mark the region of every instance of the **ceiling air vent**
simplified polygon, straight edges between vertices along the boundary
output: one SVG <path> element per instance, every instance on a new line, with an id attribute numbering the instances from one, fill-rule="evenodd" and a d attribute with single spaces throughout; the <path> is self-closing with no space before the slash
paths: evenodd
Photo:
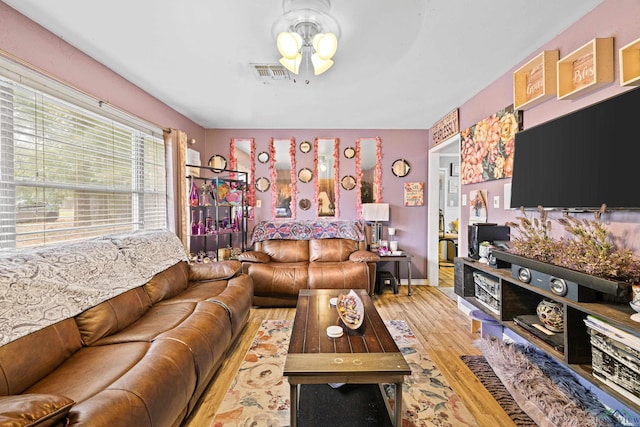
<path id="1" fill-rule="evenodd" d="M 257 64 L 253 63 L 251 65 L 257 78 L 264 83 L 280 81 L 291 81 L 291 76 L 288 70 L 279 64 Z"/>

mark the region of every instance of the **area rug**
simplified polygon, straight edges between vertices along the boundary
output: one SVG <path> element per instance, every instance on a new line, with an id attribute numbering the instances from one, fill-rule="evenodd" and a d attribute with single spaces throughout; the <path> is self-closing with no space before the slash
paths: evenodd
<path id="1" fill-rule="evenodd" d="M 289 385 L 286 378 L 282 374 L 292 326 L 292 321 L 264 320 L 261 325 L 214 419 L 212 427 L 259 426 L 280 427 L 289 425 Z M 412 374 L 406 377 L 403 389 L 403 427 L 445 426 L 478 426 L 474 419 L 405 322 L 398 320 L 384 322 L 412 370 Z M 393 386 L 384 386 L 386 397 L 391 404 L 393 400 Z M 338 416 L 331 427 L 338 427 L 340 421 Z"/>
<path id="2" fill-rule="evenodd" d="M 550 426 L 617 426 L 621 424 L 612 417 L 609 410 L 566 369 L 546 354 L 532 346 L 518 343 L 507 343 L 491 338 L 478 340 L 478 345 L 496 375 L 518 404 L 536 424 L 543 427 Z"/>
<path id="3" fill-rule="evenodd" d="M 480 381 L 486 389 L 490 392 L 492 396 L 504 410 L 518 427 L 536 427 L 537 425 L 521 408 L 494 372 L 484 356 L 468 355 L 462 355 L 461 359 Z"/>

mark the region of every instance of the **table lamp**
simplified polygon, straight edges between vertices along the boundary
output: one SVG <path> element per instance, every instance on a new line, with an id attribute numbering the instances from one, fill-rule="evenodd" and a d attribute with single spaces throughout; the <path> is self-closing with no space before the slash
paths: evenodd
<path id="1" fill-rule="evenodd" d="M 365 221 L 370 222 L 372 231 L 371 236 L 371 244 L 377 246 L 382 238 L 382 225 L 380 222 L 389 220 L 389 203 L 364 203 L 362 206 L 362 217 Z"/>

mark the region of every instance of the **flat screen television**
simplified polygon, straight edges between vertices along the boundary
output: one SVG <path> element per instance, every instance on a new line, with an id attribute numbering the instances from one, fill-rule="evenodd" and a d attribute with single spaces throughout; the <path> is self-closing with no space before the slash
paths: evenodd
<path id="1" fill-rule="evenodd" d="M 611 209 L 640 209 L 640 156 L 636 153 L 640 152 L 640 89 L 634 89 L 585 108 L 531 128 L 516 134 L 515 140 L 511 195 L 511 207 L 532 209 L 541 206 L 550 209 L 583 210 L 598 209 L 604 203 Z"/>

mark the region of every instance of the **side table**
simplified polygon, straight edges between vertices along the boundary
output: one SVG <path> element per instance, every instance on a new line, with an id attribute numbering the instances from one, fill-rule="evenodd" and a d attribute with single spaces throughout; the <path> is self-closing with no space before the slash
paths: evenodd
<path id="1" fill-rule="evenodd" d="M 403 250 L 401 255 L 384 255 L 380 256 L 380 259 L 377 264 L 385 262 L 395 262 L 395 277 L 399 284 L 400 281 L 400 263 L 404 261 L 407 266 L 407 273 L 408 295 L 411 296 L 412 295 L 411 286 L 411 261 L 413 257 L 411 254 Z"/>

